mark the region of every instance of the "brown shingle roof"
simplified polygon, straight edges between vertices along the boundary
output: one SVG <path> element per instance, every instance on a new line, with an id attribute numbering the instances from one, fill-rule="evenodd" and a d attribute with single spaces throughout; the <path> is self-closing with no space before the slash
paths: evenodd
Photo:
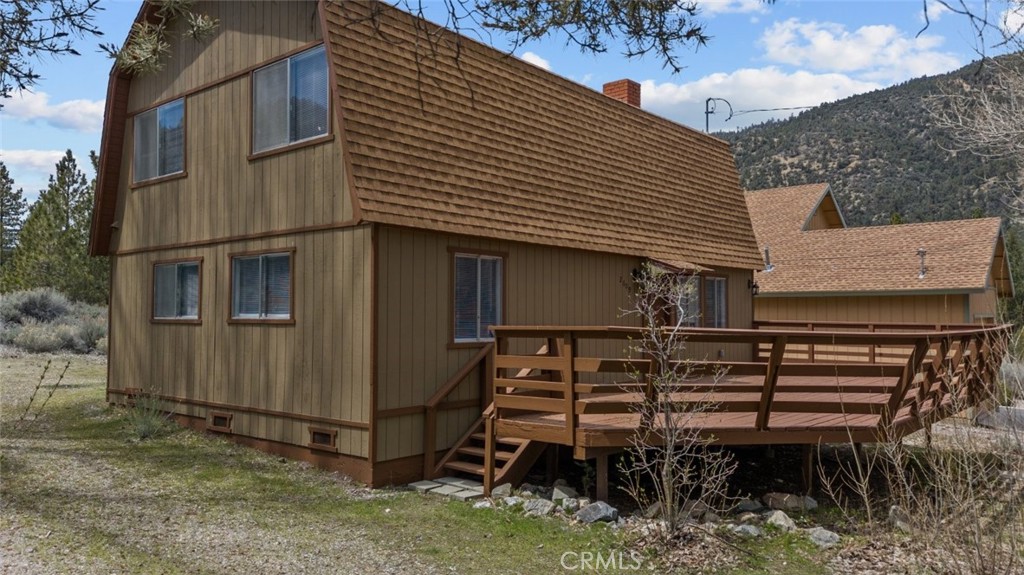
<path id="1" fill-rule="evenodd" d="M 829 189 L 829 184 L 820 183 L 778 188 L 766 189 L 746 193 L 745 197 L 751 219 L 759 245 L 762 249 L 765 243 L 771 244 L 770 239 L 775 239 L 801 232 L 811 214 Z"/>
<path id="2" fill-rule="evenodd" d="M 706 265 L 754 269 L 762 266 L 729 144 L 626 105 L 464 37 L 455 60 L 455 36 L 382 3 L 328 2 L 326 16 L 346 148 L 363 220 L 457 233 L 626 254 L 686 260 Z M 425 41 L 424 30 L 434 35 L 433 47 Z"/>
<path id="3" fill-rule="evenodd" d="M 978 291 L 986 288 L 989 274 L 1001 238 L 999 217 L 913 224 L 801 231 L 802 224 L 821 196 L 822 188 L 800 186 L 789 188 L 751 192 L 746 195 L 759 245 L 770 245 L 773 271 L 756 274 L 762 295 L 848 293 L 892 293 Z M 917 248 L 925 248 L 926 274 L 919 279 L 920 263 Z"/>

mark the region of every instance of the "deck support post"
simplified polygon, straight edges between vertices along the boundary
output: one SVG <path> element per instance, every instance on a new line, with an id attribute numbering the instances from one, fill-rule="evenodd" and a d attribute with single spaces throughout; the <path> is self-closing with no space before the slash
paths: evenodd
<path id="1" fill-rule="evenodd" d="M 545 467 L 546 475 L 547 484 L 553 484 L 558 478 L 559 450 L 559 444 L 549 444 L 546 448 L 546 463 Z"/>
<path id="2" fill-rule="evenodd" d="M 812 493 L 815 483 L 814 478 L 817 459 L 817 450 L 819 446 L 815 445 L 807 444 L 803 446 L 802 463 L 802 478 L 803 486 L 807 495 Z"/>
<path id="3" fill-rule="evenodd" d="M 496 472 L 495 467 L 496 436 L 494 416 L 491 414 L 486 414 L 484 418 L 485 432 L 485 443 L 483 472 L 483 485 L 484 495 L 489 497 L 492 490 Z"/>
<path id="4" fill-rule="evenodd" d="M 609 490 L 609 456 L 606 452 L 596 456 L 596 500 L 607 502 Z"/>

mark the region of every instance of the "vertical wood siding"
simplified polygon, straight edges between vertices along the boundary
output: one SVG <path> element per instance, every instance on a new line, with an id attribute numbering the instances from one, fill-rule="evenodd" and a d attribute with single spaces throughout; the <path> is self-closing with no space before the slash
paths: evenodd
<path id="1" fill-rule="evenodd" d="M 371 246 L 369 226 L 260 240 L 226 243 L 199 248 L 166 250 L 115 257 L 111 313 L 111 389 L 140 388 L 175 397 L 364 423 L 370 422 Z M 293 248 L 295 325 L 227 324 L 230 307 L 230 253 L 259 250 Z M 202 256 L 201 325 L 151 324 L 152 294 L 152 264 L 156 260 Z M 306 446 L 308 421 L 297 418 L 234 411 L 233 433 Z M 338 429 L 338 452 L 363 457 L 369 456 L 368 430 L 315 422 L 318 427 Z M 183 403 L 176 408 L 183 414 L 205 417 L 209 408 Z"/>
<path id="2" fill-rule="evenodd" d="M 384 410 L 421 405 L 456 371 L 477 352 L 477 348 L 449 350 L 450 278 L 451 248 L 504 253 L 505 297 L 503 323 L 525 325 L 635 325 L 637 320 L 620 314 L 629 304 L 625 283 L 640 262 L 639 258 L 450 235 L 382 226 L 378 238 L 378 345 L 377 410 Z M 423 415 L 403 415 L 377 420 L 377 456 L 378 462 L 422 453 Z M 747 284 L 751 271 L 729 270 L 729 318 L 731 327 L 751 327 L 752 305 Z M 437 449 L 451 445 L 479 415 L 478 408 L 439 413 Z M 452 394 L 452 400 L 477 399 L 478 382 L 475 378 Z M 749 359 L 750 345 L 726 352 Z M 537 349 L 522 349 L 525 354 Z"/>
<path id="3" fill-rule="evenodd" d="M 187 177 L 131 189 L 135 122 L 130 118 L 126 125 L 117 217 L 121 229 L 114 236 L 113 249 L 120 251 L 217 239 L 344 222 L 352 219 L 352 205 L 344 186 L 345 176 L 339 139 L 250 161 L 251 95 L 249 74 L 187 96 L 185 105 Z M 132 79 L 129 110 L 138 111 L 266 61 L 321 38 L 314 1 L 288 2 L 199 2 L 195 8 L 221 20 L 215 37 L 202 43 L 183 38 L 175 27 L 169 31 L 172 48 L 163 72 Z"/>
<path id="4" fill-rule="evenodd" d="M 802 298 L 762 297 L 755 298 L 755 320 L 761 321 L 776 320 L 872 322 L 919 323 L 964 323 L 966 295 L 921 295 L 914 296 L 808 297 Z"/>
<path id="5" fill-rule="evenodd" d="M 970 294 L 969 298 L 970 322 L 980 322 L 991 323 L 999 318 L 998 296 L 995 288 L 991 287 L 980 293 Z"/>

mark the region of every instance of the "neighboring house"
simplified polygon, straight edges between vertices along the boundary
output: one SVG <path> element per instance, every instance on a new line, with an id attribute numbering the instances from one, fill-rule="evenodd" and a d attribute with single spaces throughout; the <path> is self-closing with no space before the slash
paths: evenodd
<path id="1" fill-rule="evenodd" d="M 932 324 L 995 323 L 1000 299 L 1012 296 L 1013 289 L 999 217 L 991 218 L 853 228 L 847 226 L 827 183 L 746 192 L 746 200 L 759 245 L 766 260 L 766 269 L 755 276 L 759 290 L 755 302 L 755 321 L 857 322 L 922 323 Z"/>
<path id="2" fill-rule="evenodd" d="M 398 11 L 387 4 L 363 2 L 197 2 L 192 9 L 219 19 L 216 35 L 202 42 L 186 39 L 174 24 L 164 70 L 134 78 L 114 70 L 110 75 L 91 251 L 112 256 L 108 399 L 118 403 L 144 390 L 166 397 L 184 422 L 258 447 L 343 471 L 373 485 L 415 480 L 423 475 L 424 402 L 491 340 L 488 325 L 625 325 L 629 276 L 648 258 L 682 270 L 701 270 L 706 326 L 750 328 L 753 318 L 750 282 L 762 264 L 728 143 L 639 110 L 639 85 L 625 80 L 607 85 L 607 96 Z M 437 422 L 439 451 L 457 442 L 482 411 L 473 385 L 449 398 Z M 725 344 L 718 357 L 750 360 L 749 344 Z M 147 2 L 138 17 L 145 20 L 155 8 Z"/>

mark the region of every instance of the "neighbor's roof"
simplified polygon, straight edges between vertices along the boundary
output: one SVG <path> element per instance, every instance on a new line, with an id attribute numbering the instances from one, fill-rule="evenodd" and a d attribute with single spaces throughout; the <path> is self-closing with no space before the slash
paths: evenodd
<path id="1" fill-rule="evenodd" d="M 699 265 L 758 269 L 762 266 L 731 150 L 726 142 L 637 109 L 467 38 L 460 37 L 380 2 L 321 2 L 329 64 L 335 75 L 334 111 L 338 116 L 342 148 L 359 220 L 460 234 L 690 262 Z M 107 254 L 119 172 L 113 164 L 102 169 L 92 252 Z M 113 73 L 109 103 L 129 87 L 119 74 Z M 103 147 L 117 144 L 118 135 L 106 132 Z M 108 128 L 123 131 L 108 110 Z M 110 153 L 111 164 L 120 161 L 121 153 Z"/>
<path id="2" fill-rule="evenodd" d="M 802 231 L 803 223 L 821 199 L 822 184 L 748 192 L 746 196 L 759 246 L 770 245 L 772 271 L 756 274 L 760 294 L 768 296 L 797 294 L 812 295 L 887 293 L 930 293 L 980 291 L 987 287 L 989 270 L 1001 293 L 1012 293 L 1002 242 L 1000 218 L 990 218 L 911 224 Z M 926 273 L 921 279 L 918 248 L 924 248 Z"/>
<path id="3" fill-rule="evenodd" d="M 745 198 L 759 244 L 763 248 L 762 235 L 767 238 L 779 238 L 787 235 L 796 234 L 806 229 L 806 225 L 814 211 L 829 192 L 829 184 L 818 183 L 760 190 L 746 193 Z"/>

